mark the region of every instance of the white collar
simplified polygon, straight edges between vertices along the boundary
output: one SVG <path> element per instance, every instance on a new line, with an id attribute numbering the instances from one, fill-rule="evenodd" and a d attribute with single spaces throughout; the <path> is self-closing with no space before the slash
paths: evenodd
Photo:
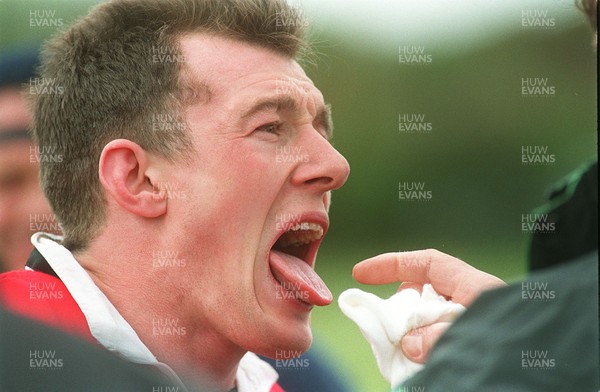
<path id="1" fill-rule="evenodd" d="M 42 232 L 34 234 L 31 238 L 32 243 L 45 259 L 64 284 L 82 311 L 87 321 L 91 333 L 102 346 L 132 362 L 157 366 L 173 376 L 177 376 L 166 364 L 159 362 L 156 358 L 144 344 L 133 329 L 80 265 L 69 250 L 60 244 L 62 237 Z M 269 392 L 271 388 L 278 378 L 277 372 L 267 363 L 258 358 L 255 354 L 248 352 L 240 361 L 236 375 L 237 388 L 239 392 Z"/>

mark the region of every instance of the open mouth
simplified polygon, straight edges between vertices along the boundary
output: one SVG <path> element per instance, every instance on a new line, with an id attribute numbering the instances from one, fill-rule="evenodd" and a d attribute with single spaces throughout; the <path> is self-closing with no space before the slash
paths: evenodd
<path id="1" fill-rule="evenodd" d="M 325 230 L 321 224 L 313 222 L 299 222 L 294 224 L 290 224 L 286 231 L 282 232 L 269 253 L 269 264 L 275 280 L 279 283 L 278 294 L 282 299 L 294 299 L 312 305 L 323 306 L 332 302 L 332 294 L 313 268 L 314 262 L 318 248 L 323 237 Z"/>
<path id="2" fill-rule="evenodd" d="M 320 240 L 323 238 L 324 230 L 322 226 L 316 223 L 308 222 L 302 222 L 292 226 L 279 237 L 272 249 L 294 256 L 305 261 L 311 267 L 314 263 L 314 257 L 313 253 L 316 253 Z M 314 250 L 316 252 L 310 252 Z"/>

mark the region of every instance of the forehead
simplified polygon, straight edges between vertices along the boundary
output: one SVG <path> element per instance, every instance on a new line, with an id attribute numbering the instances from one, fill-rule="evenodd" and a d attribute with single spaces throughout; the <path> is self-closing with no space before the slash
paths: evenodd
<path id="1" fill-rule="evenodd" d="M 201 82 L 210 89 L 211 97 L 225 96 L 229 93 L 239 95 L 245 93 L 252 94 L 252 90 L 272 89 L 284 81 L 294 83 L 313 96 L 320 104 L 324 101 L 321 93 L 307 76 L 301 66 L 293 59 L 255 45 L 204 33 L 189 33 L 181 37 L 179 42 L 182 53 L 185 59 L 185 72 L 196 82 Z"/>

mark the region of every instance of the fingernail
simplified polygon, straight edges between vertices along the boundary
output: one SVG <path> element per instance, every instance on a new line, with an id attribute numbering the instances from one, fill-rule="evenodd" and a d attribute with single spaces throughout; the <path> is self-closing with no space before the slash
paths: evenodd
<path id="1" fill-rule="evenodd" d="M 422 352 L 422 337 L 418 336 L 406 335 L 402 340 L 402 348 L 405 354 L 410 358 L 415 359 L 421 356 Z"/>

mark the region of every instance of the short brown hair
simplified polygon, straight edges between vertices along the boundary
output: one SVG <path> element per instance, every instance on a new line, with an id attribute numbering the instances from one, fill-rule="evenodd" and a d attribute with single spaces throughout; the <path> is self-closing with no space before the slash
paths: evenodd
<path id="1" fill-rule="evenodd" d="M 190 87 L 181 71 L 184 61 L 177 43 L 177 37 L 190 32 L 205 32 L 259 46 L 292 58 L 298 58 L 307 46 L 304 35 L 306 24 L 301 13 L 282 0 L 114 0 L 96 7 L 85 17 L 47 43 L 43 48 L 37 83 L 39 93 L 31 95 L 33 110 L 33 131 L 41 152 L 60 155 L 60 159 L 40 159 L 42 188 L 64 232 L 64 245 L 72 250 L 83 250 L 105 222 L 105 201 L 98 175 L 100 153 L 109 141 L 119 138 L 129 139 L 151 152 L 158 153 L 174 161 L 186 156 L 192 147 L 187 125 L 170 127 L 168 132 L 153 131 L 153 114 L 167 114 L 167 120 L 181 124 L 180 113 Z M 156 61 L 156 54 L 161 52 L 173 61 Z M 49 86 L 55 89 L 39 89 L 40 86 Z"/>

